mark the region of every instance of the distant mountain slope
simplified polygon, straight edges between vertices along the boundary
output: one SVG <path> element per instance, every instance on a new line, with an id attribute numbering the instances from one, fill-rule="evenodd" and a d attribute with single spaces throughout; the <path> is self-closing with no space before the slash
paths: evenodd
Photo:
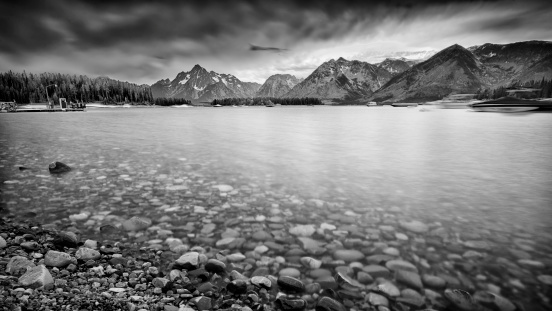
<path id="1" fill-rule="evenodd" d="M 381 62 L 382 63 L 374 64 L 387 71 L 392 75 L 395 75 L 403 72 L 409 69 L 410 68 L 412 63 L 409 63 L 406 59 L 402 58 L 396 59 L 388 58 Z"/>
<path id="2" fill-rule="evenodd" d="M 484 85 L 481 81 L 479 77 L 484 75 L 486 70 L 470 51 L 458 45 L 453 45 L 439 52 L 424 62 L 415 65 L 411 68 L 395 76 L 373 95 L 372 99 L 380 101 L 386 100 L 415 101 L 432 100 L 439 99 L 453 92 L 458 93 L 474 93 Z"/>
<path id="3" fill-rule="evenodd" d="M 299 79 L 292 75 L 286 74 L 277 74 L 269 77 L 262 86 L 258 89 L 256 96 L 259 97 L 275 97 L 277 98 L 282 96 L 289 92 L 293 87 L 303 80 Z"/>
<path id="4" fill-rule="evenodd" d="M 258 83 L 243 82 L 234 76 L 227 74 L 219 74 L 213 71 L 209 72 L 199 65 L 195 65 L 190 72 L 180 72 L 171 82 L 167 79 L 161 80 L 151 86 L 153 97 L 184 98 L 195 102 L 208 101 L 228 97 L 254 97 L 260 86 Z"/>
<path id="5" fill-rule="evenodd" d="M 312 97 L 330 99 L 340 99 L 353 98 L 370 95 L 374 91 L 378 89 L 390 79 L 392 75 L 386 70 L 380 67 L 364 62 L 356 61 L 350 61 L 340 58 L 337 61 L 333 59 L 324 63 L 316 69 L 313 73 L 287 93 L 283 97 Z"/>
<path id="6" fill-rule="evenodd" d="M 452 93 L 474 93 L 484 88 L 494 88 L 511 85 L 515 83 L 552 78 L 552 42 L 540 41 L 528 41 L 502 45 L 496 44 L 486 44 L 466 49 L 458 45 L 454 45 L 439 52 L 424 62 L 415 65 L 411 68 L 393 77 L 388 83 L 367 99 L 379 101 L 387 100 L 394 101 L 421 101 L 439 99 Z"/>
<path id="7" fill-rule="evenodd" d="M 550 60 L 552 56 L 552 42 L 542 41 L 527 41 L 508 44 L 492 44 L 488 43 L 480 46 L 469 48 L 480 62 L 487 66 L 491 72 L 493 86 L 504 85 L 508 85 L 515 81 L 525 82 L 531 80 L 539 80 L 543 78 L 548 79 L 552 77 L 552 71 L 550 67 Z"/>

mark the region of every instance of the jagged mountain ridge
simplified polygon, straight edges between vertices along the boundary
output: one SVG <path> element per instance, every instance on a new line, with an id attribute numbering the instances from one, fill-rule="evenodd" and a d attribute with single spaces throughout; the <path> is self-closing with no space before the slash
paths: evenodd
<path id="1" fill-rule="evenodd" d="M 231 97 L 237 97 L 241 98 L 248 97 L 254 97 L 260 86 L 258 83 L 247 82 L 243 82 L 234 76 L 229 74 L 220 74 L 213 71 L 208 71 L 199 65 L 195 65 L 189 72 L 181 72 L 176 76 L 174 80 L 164 79 L 157 82 L 151 86 L 153 97 L 183 98 L 191 100 L 195 102 L 207 102 L 216 99 Z"/>
<path id="2" fill-rule="evenodd" d="M 172 82 L 168 79 L 161 80 L 152 86 L 153 96 L 185 97 L 197 101 L 209 101 L 216 98 L 265 96 L 274 97 L 314 97 L 326 99 L 350 99 L 361 98 L 365 100 L 420 101 L 440 99 L 452 93 L 474 93 L 484 88 L 496 88 L 500 86 L 508 86 L 514 83 L 552 78 L 552 42 L 542 41 L 528 41 L 508 44 L 484 44 L 466 49 L 458 45 L 454 45 L 439 52 L 423 62 L 415 63 L 405 58 L 393 59 L 389 58 L 375 65 L 359 61 L 349 61 L 341 58 L 323 63 L 312 74 L 285 93 L 286 89 L 293 83 L 279 81 L 277 85 L 269 78 L 262 86 L 239 81 L 236 77 L 209 72 L 197 65 L 189 72 L 182 72 Z"/>
<path id="3" fill-rule="evenodd" d="M 289 74 L 277 74 L 269 77 L 262 86 L 258 89 L 256 96 L 259 97 L 280 97 L 284 95 L 290 91 L 293 87 L 302 81 L 294 76 Z"/>
<path id="4" fill-rule="evenodd" d="M 552 78 L 552 42 L 540 41 L 529 41 L 503 45 L 487 44 L 466 49 L 458 45 L 454 45 L 443 50 L 424 62 L 415 65 L 410 69 L 393 77 L 390 81 L 367 100 L 414 101 L 420 101 L 440 99 L 452 93 L 475 93 L 483 88 L 495 88 L 501 86 L 507 86 L 517 82 L 524 82 L 532 80 L 548 79 Z"/>
<path id="5" fill-rule="evenodd" d="M 439 99 L 453 92 L 458 93 L 474 93 L 484 85 L 478 77 L 483 76 L 486 70 L 470 51 L 456 44 L 441 51 L 425 61 L 414 66 L 389 80 L 386 84 L 373 95 L 372 98 L 380 101 L 390 99 L 407 100 L 432 100 Z"/>
<path id="6" fill-rule="evenodd" d="M 550 69 L 552 53 L 552 42 L 542 41 L 527 41 L 508 44 L 492 44 L 488 43 L 484 45 L 468 48 L 483 64 L 489 68 L 493 77 L 493 85 L 507 85 L 517 81 L 524 82 L 530 80 L 539 80 L 543 78 L 548 79 L 552 78 L 552 70 Z"/>
<path id="7" fill-rule="evenodd" d="M 392 74 L 383 68 L 372 64 L 355 60 L 351 61 L 340 58 L 337 60 L 331 59 L 320 66 L 310 75 L 286 94 L 283 96 L 288 98 L 297 97 L 312 97 L 330 99 L 341 99 L 356 98 L 370 95 L 374 91 L 378 89 L 392 77 Z"/>

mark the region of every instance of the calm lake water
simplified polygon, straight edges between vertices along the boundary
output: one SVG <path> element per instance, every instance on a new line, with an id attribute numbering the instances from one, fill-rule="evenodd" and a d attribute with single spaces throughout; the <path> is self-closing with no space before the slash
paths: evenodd
<path id="1" fill-rule="evenodd" d="M 62 224 L 69 215 L 97 210 L 110 211 L 123 218 L 146 213 L 153 219 L 151 210 L 183 205 L 182 200 L 196 195 L 210 197 L 210 187 L 214 185 L 231 185 L 237 192 L 226 194 L 220 203 L 239 195 L 239 202 L 259 202 L 258 197 L 266 197 L 269 207 L 279 207 L 279 197 L 289 202 L 304 202 L 310 200 L 313 204 L 300 204 L 305 218 L 328 222 L 328 213 L 318 214 L 316 202 L 338 202 L 341 209 L 335 213 L 352 215 L 363 210 L 376 211 L 381 222 L 359 221 L 356 225 L 377 228 L 390 215 L 403 219 L 415 219 L 434 227 L 442 226 L 457 233 L 457 240 L 481 239 L 523 251 L 532 259 L 546 265 L 551 262 L 552 196 L 552 114 L 523 114 L 474 113 L 463 110 L 440 110 L 421 112 L 417 109 L 385 107 L 227 107 L 229 108 L 91 109 L 84 113 L 34 113 L 0 114 L 0 173 L 1 207 L 16 218 L 38 217 L 41 222 Z M 75 169 L 62 177 L 49 176 L 48 165 L 51 161 L 62 161 Z M 524 272 L 532 277 L 531 285 L 539 283 L 534 277 L 547 271 L 530 265 Z M 501 254 L 513 263 L 521 257 Z M 486 246 L 477 250 L 486 253 Z M 19 165 L 30 169 L 20 171 Z M 517 277 L 527 282 L 531 278 Z"/>
<path id="2" fill-rule="evenodd" d="M 552 137 L 552 114 L 517 115 L 469 112 L 462 110 L 440 110 L 423 113 L 416 109 L 384 107 L 285 107 L 267 108 L 248 107 L 244 108 L 118 109 L 90 109 L 85 113 L 25 113 L 0 115 L 1 171 L 2 181 L 15 179 L 25 181 L 24 187 L 13 186 L 14 192 L 4 195 L 3 201 L 18 200 L 28 189 L 46 182 L 35 175 L 48 175 L 47 167 L 50 162 L 57 160 L 76 168 L 80 174 L 66 177 L 88 183 L 103 175 L 110 177 L 130 171 L 141 175 L 153 170 L 177 179 L 183 165 L 201 164 L 199 172 L 217 183 L 234 184 L 237 179 L 269 189 L 271 184 L 281 184 L 294 194 L 307 198 L 329 199 L 342 196 L 358 207 L 376 207 L 385 209 L 396 206 L 427 220 L 451 220 L 460 217 L 480 222 L 486 219 L 491 226 L 500 221 L 529 230 L 533 228 L 552 228 Z M 22 172 L 17 169 L 18 165 L 34 169 Z M 109 182 L 107 178 L 96 180 L 98 184 Z M 74 193 L 73 199 L 79 200 L 79 193 Z M 31 201 L 24 205 L 34 206 Z"/>

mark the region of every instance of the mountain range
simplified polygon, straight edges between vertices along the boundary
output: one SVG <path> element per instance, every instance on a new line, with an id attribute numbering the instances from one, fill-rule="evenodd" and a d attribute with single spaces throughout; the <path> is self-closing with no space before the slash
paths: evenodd
<path id="1" fill-rule="evenodd" d="M 465 48 L 456 44 L 435 53 L 424 53 L 425 58 L 412 60 L 403 58 L 388 58 L 379 63 L 372 64 L 356 60 L 332 59 L 322 64 L 303 80 L 288 74 L 273 75 L 262 85 L 255 83 L 241 81 L 233 75 L 210 72 L 198 65 L 194 66 L 191 71 L 179 73 L 172 81 L 168 79 L 160 80 L 151 86 L 153 97 L 183 98 L 196 102 L 209 102 L 215 99 L 229 98 L 262 97 L 290 98 L 297 97 L 313 97 L 332 100 L 337 102 L 349 100 L 370 101 L 422 101 L 440 99 L 452 93 L 474 93 L 485 88 L 494 88 L 510 85 L 515 82 L 538 81 L 552 78 L 552 42 L 544 41 L 527 41 L 508 44 L 487 44 Z"/>
<path id="2" fill-rule="evenodd" d="M 154 97 L 181 98 L 187 99 L 193 102 L 209 102 L 215 99 L 228 98 L 234 98 L 255 97 L 257 92 L 261 85 L 257 83 L 247 82 L 243 82 L 234 76 L 229 74 L 219 74 L 213 71 L 208 72 L 207 70 L 199 65 L 195 65 L 189 72 L 181 72 L 171 81 L 168 79 L 160 80 L 151 86 L 151 90 Z"/>

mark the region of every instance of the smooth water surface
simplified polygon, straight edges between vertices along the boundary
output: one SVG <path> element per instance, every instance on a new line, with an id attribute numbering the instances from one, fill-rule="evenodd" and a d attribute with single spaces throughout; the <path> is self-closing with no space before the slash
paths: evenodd
<path id="1" fill-rule="evenodd" d="M 274 184 L 283 185 L 288 193 L 305 198 L 334 199 L 338 197 L 346 198 L 355 207 L 383 208 L 398 207 L 426 221 L 452 220 L 460 217 L 494 225 L 498 222 L 526 228 L 552 228 L 552 162 L 550 156 L 552 149 L 552 114 L 535 114 L 521 115 L 470 112 L 463 110 L 441 110 L 421 112 L 416 109 L 384 107 L 242 107 L 237 108 L 91 109 L 84 113 L 25 113 L 0 115 L 1 181 L 18 180 L 22 183 L 4 185 L 3 202 L 17 201 L 26 196 L 26 191 L 40 186 L 55 187 L 58 180 L 48 176 L 47 163 L 57 160 L 76 168 L 77 174 L 64 176 L 65 180 L 74 179 L 71 186 L 56 190 L 77 201 L 84 195 L 78 190 L 79 182 L 93 188 L 107 186 L 121 190 L 126 186 L 117 176 L 131 173 L 135 181 L 166 177 L 168 181 L 180 178 L 186 165 L 197 164 L 202 168 L 196 171 L 217 183 L 234 185 L 239 175 L 241 183 L 251 183 L 267 190 Z M 32 197 L 18 205 L 18 210 L 38 208 Z M 33 168 L 27 171 L 18 171 L 17 166 Z"/>

